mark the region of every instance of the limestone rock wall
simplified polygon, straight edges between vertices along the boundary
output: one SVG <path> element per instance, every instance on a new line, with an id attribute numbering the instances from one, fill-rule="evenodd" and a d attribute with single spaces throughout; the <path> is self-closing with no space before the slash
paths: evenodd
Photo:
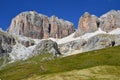
<path id="1" fill-rule="evenodd" d="M 28 11 L 30 12 L 25 12 L 21 13 L 13 19 L 10 26 L 8 30 L 9 33 L 17 34 L 18 35 L 22 35 L 28 37 L 35 38 L 33 39 L 37 38 L 40 39 L 52 37 L 53 38 L 62 38 L 67 36 L 74 32 L 74 27 L 72 22 L 71 24 L 71 22 L 60 19 L 59 19 L 55 16 L 50 17 L 50 18 L 44 15 L 40 14 L 36 13 L 38 12 L 32 11 Z"/>

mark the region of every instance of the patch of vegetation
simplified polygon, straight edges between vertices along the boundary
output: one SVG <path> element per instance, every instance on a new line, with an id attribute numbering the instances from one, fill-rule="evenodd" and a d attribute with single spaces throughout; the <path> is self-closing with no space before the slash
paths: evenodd
<path id="1" fill-rule="evenodd" d="M 75 55 L 74 55 L 67 57 L 61 58 L 57 58 L 52 60 L 46 59 L 47 60 L 42 60 L 44 56 L 45 57 L 48 56 L 48 58 L 52 55 L 48 54 L 45 54 L 39 55 L 35 57 L 33 57 L 27 60 L 23 61 L 16 62 L 8 65 L 3 69 L 0 72 L 0 78 L 4 80 L 16 80 L 25 79 L 31 77 L 35 75 L 41 76 L 43 75 L 47 75 L 52 73 L 52 74 L 64 72 L 75 70 L 78 70 L 85 69 L 97 66 L 101 66 L 105 65 L 112 66 L 120 66 L 120 46 L 116 46 L 118 47 L 113 47 L 99 50 L 93 51 L 82 53 Z"/>
<path id="2" fill-rule="evenodd" d="M 4 60 L 2 59 L 4 58 L 0 58 L 0 67 L 2 65 Z"/>
<path id="3" fill-rule="evenodd" d="M 8 57 L 6 56 L 2 57 L 0 57 L 0 67 L 3 65 L 7 64 L 9 61 Z"/>

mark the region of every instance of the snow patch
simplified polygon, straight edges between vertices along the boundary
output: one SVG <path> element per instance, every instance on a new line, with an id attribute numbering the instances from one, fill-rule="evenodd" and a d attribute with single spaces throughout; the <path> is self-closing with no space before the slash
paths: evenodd
<path id="1" fill-rule="evenodd" d="M 80 39 L 80 37 L 76 38 L 74 38 L 74 33 L 72 33 L 72 34 L 64 38 L 60 39 L 48 38 L 50 39 L 56 42 L 58 43 L 56 44 L 61 44 L 65 43 L 79 39 Z"/>
<path id="2" fill-rule="evenodd" d="M 60 39 L 48 38 L 58 43 L 59 44 L 61 44 L 69 42 L 76 40 L 83 39 L 85 40 L 90 38 L 96 35 L 101 34 L 106 34 L 106 32 L 102 31 L 99 27 L 98 31 L 96 31 L 92 33 L 87 33 L 79 37 L 75 38 L 74 39 L 74 34 L 76 33 L 73 33 L 70 35 L 64 38 Z"/>
<path id="3" fill-rule="evenodd" d="M 116 35 L 120 34 L 120 28 L 118 28 L 114 30 L 108 33 L 108 34 L 112 34 Z"/>
<path id="4" fill-rule="evenodd" d="M 96 35 L 101 34 L 106 34 L 106 32 L 102 31 L 99 27 L 98 31 L 96 31 L 92 33 L 87 33 L 80 37 L 83 39 L 88 39 Z"/>
<path id="5" fill-rule="evenodd" d="M 23 41 L 27 41 L 31 40 L 31 38 L 19 35 L 19 40 Z"/>

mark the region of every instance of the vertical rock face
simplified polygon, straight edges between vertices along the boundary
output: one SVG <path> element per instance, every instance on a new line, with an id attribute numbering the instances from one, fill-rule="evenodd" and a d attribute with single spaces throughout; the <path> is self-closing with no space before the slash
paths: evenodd
<path id="1" fill-rule="evenodd" d="M 12 36 L 8 35 L 6 35 L 8 34 L 1 31 L 0 32 L 0 56 L 2 56 L 6 53 L 10 53 L 12 50 L 12 45 L 15 45 L 15 40 Z"/>
<path id="2" fill-rule="evenodd" d="M 67 36 L 74 32 L 74 28 L 72 23 L 71 25 L 71 22 L 60 19 L 56 18 L 58 17 L 53 16 L 51 17 L 50 18 L 50 25 L 51 27 L 50 31 L 51 29 L 50 33 L 50 37 L 58 38 L 62 38 Z"/>
<path id="3" fill-rule="evenodd" d="M 120 10 L 116 11 L 114 10 L 112 10 L 107 13 L 103 15 L 98 19 L 96 16 L 92 15 L 90 15 L 90 14 L 86 12 L 80 19 L 79 24 L 78 22 L 78 27 L 77 31 L 76 31 L 74 36 L 77 37 L 78 37 L 85 34 L 85 33 L 89 33 L 94 32 L 100 28 L 104 31 L 107 32 L 109 32 L 117 28 L 120 28 Z"/>
<path id="4" fill-rule="evenodd" d="M 91 15 L 87 12 L 84 13 L 84 14 L 80 19 L 78 26 L 78 30 L 76 31 L 75 36 L 76 37 L 80 36 L 86 33 L 94 32 L 94 31 L 98 30 L 99 25 L 98 18 L 96 16 L 92 15 Z"/>
<path id="5" fill-rule="evenodd" d="M 56 38 L 62 38 L 67 36 L 74 32 L 74 28 L 72 23 L 64 20 L 58 19 L 58 18 L 54 16 L 50 17 L 50 18 L 46 16 L 33 11 L 28 11 L 30 12 L 24 12 L 20 14 L 13 19 L 9 29 L 8 30 L 9 33 L 13 33 L 19 35 L 23 35 L 27 37 L 42 39 L 43 38 L 47 38 L 51 37 Z"/>
<path id="6" fill-rule="evenodd" d="M 111 11 L 107 13 L 100 17 L 100 26 L 103 31 L 109 32 L 117 28 L 120 28 L 120 11 L 111 10 Z"/>

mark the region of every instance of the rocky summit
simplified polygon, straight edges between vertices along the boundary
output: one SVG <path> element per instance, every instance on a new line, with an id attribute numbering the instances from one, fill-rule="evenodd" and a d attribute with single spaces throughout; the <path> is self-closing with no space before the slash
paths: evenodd
<path id="1" fill-rule="evenodd" d="M 34 39 L 36 38 L 37 39 L 50 38 L 48 37 L 57 38 L 62 38 L 67 36 L 74 32 L 74 27 L 73 23 L 70 22 L 62 19 L 57 19 L 59 18 L 55 16 L 47 17 L 48 16 L 41 14 L 36 13 L 38 12 L 33 11 L 29 11 L 27 12 L 23 12 L 16 16 L 12 21 L 10 26 L 8 30 L 8 32 L 13 34 L 22 35 L 28 37 L 30 37 Z"/>
<path id="2" fill-rule="evenodd" d="M 100 17 L 100 26 L 103 31 L 109 32 L 117 28 L 120 28 L 120 11 L 111 10 L 111 11 L 105 14 Z"/>
<path id="3" fill-rule="evenodd" d="M 80 18 L 78 25 L 78 29 L 75 34 L 76 38 L 77 37 L 86 33 L 90 33 L 95 31 L 98 30 L 98 24 L 97 26 L 98 19 L 99 18 L 94 15 L 91 15 L 87 12 L 83 13 L 85 14 Z"/>
<path id="4" fill-rule="evenodd" d="M 84 33 L 89 33 L 94 32 L 98 30 L 98 28 L 100 28 L 104 31 L 108 33 L 109 32 L 115 29 L 120 28 L 120 22 L 119 24 L 120 20 L 120 11 L 118 10 L 119 11 L 112 10 L 107 13 L 103 15 L 99 18 L 97 16 L 93 15 L 89 14 L 91 13 L 85 12 L 82 17 L 81 16 L 78 24 L 78 28 L 76 32 L 75 33 L 75 37 L 77 37 L 86 34 Z"/>

